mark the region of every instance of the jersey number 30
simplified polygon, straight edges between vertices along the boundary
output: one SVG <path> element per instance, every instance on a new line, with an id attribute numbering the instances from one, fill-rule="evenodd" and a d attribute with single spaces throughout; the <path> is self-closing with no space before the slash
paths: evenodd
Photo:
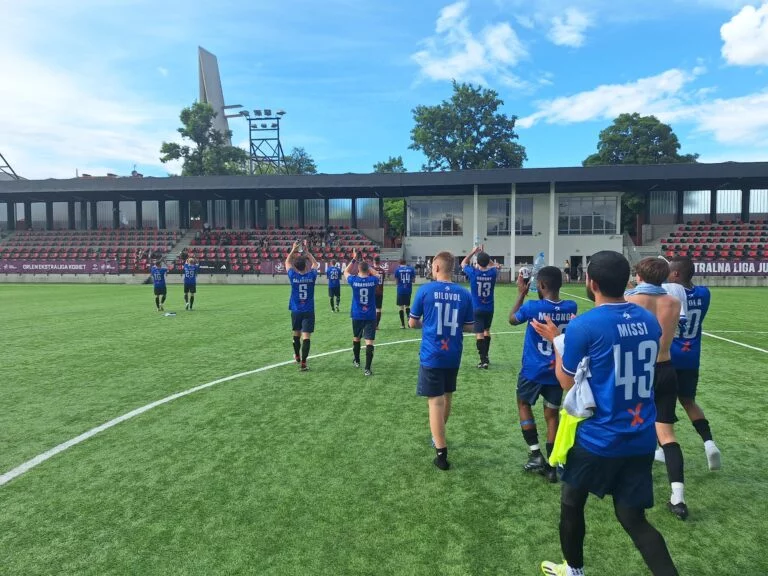
<path id="1" fill-rule="evenodd" d="M 651 340 L 641 341 L 637 351 L 638 359 L 642 364 L 642 373 L 638 375 L 634 374 L 635 360 L 633 351 L 622 352 L 620 345 L 614 345 L 615 377 L 615 383 L 617 387 L 624 386 L 624 399 L 628 401 L 635 399 L 635 390 L 638 398 L 650 398 L 653 385 L 656 359 L 658 354 L 658 343 Z"/>
<path id="2" fill-rule="evenodd" d="M 450 336 L 455 336 L 459 327 L 458 318 L 458 308 L 451 307 L 450 303 L 436 302 L 434 304 L 437 310 L 437 335 L 444 336 L 444 330 L 450 329 Z"/>

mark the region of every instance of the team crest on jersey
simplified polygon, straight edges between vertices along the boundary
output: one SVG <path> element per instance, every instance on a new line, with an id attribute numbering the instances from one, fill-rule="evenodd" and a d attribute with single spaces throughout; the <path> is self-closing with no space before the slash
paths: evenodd
<path id="1" fill-rule="evenodd" d="M 624 312 L 623 315 L 624 318 L 627 319 L 631 319 L 631 315 L 627 312 Z"/>

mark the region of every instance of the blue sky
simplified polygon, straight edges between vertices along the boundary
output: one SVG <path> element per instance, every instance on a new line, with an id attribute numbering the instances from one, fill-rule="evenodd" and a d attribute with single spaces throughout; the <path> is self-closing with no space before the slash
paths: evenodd
<path id="1" fill-rule="evenodd" d="M 218 56 L 226 102 L 253 108 L 285 108 L 283 127 L 283 147 L 304 146 L 323 172 L 369 172 L 376 161 L 402 154 L 409 170 L 418 170 L 424 160 L 419 153 L 408 150 L 413 108 L 420 104 L 435 104 L 450 96 L 452 78 L 494 88 L 505 101 L 504 112 L 518 116 L 520 142 L 527 148 L 529 167 L 577 165 L 595 149 L 599 131 L 621 112 L 653 113 L 674 126 L 684 153 L 699 152 L 703 161 L 768 160 L 768 94 L 765 71 L 768 62 L 768 3 L 725 0 L 493 0 L 438 1 L 304 0 L 198 3 L 176 0 L 71 0 L 67 2 L 0 0 L 4 20 L 0 46 L 4 64 L 0 86 L 0 150 L 20 174 L 30 178 L 71 177 L 75 172 L 128 174 L 134 165 L 146 175 L 164 175 L 179 168 L 158 163 L 160 142 L 175 139 L 179 110 L 198 97 L 197 47 L 201 45 Z M 232 120 L 235 144 L 246 141 L 245 124 Z"/>

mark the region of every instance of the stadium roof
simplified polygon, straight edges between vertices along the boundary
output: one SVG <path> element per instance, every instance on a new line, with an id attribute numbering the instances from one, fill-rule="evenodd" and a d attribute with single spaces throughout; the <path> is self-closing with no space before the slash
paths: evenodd
<path id="1" fill-rule="evenodd" d="M 518 193 L 546 193 L 553 181 L 558 192 L 586 192 L 721 189 L 768 189 L 768 162 L 737 163 L 728 162 L 716 164 L 631 165 L 584 167 L 472 170 L 449 172 L 422 172 L 395 174 L 340 174 L 178 177 L 147 178 L 84 178 L 60 180 L 31 180 L 0 182 L 0 201 L 31 202 L 83 200 L 171 200 L 261 198 L 311 198 L 392 197 L 472 194 L 473 185 L 478 185 L 480 194 L 507 194 L 511 183 L 516 183 Z"/>

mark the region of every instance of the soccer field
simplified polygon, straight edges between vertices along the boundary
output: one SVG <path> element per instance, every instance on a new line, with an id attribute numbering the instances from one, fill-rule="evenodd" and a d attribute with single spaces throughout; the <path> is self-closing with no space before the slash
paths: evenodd
<path id="1" fill-rule="evenodd" d="M 527 451 L 520 433 L 514 393 L 525 328 L 510 328 L 505 319 L 515 297 L 511 286 L 498 287 L 490 371 L 476 370 L 477 352 L 469 334 L 448 434 L 452 470 L 443 473 L 433 466 L 425 400 L 415 397 L 419 331 L 399 329 L 394 288 L 388 286 L 371 379 L 351 366 L 349 290 L 342 291 L 342 314 L 331 314 L 324 285 L 317 289 L 317 329 L 312 341 L 311 372 L 300 373 L 292 362 L 287 286 L 199 286 L 195 312 L 185 312 L 180 286 L 170 286 L 166 308 L 179 314 L 170 318 L 155 312 L 151 286 L 98 286 L 0 285 L 2 329 L 0 342 L 0 475 L 106 421 L 176 393 L 229 376 L 269 367 L 167 402 L 106 430 L 41 463 L 0 488 L 0 574 L 275 575 L 535 575 L 541 560 L 562 560 L 558 538 L 559 486 L 521 472 Z M 712 307 L 706 321 L 699 397 L 723 456 L 723 471 L 708 473 L 702 443 L 679 407 L 678 435 L 686 458 L 686 497 L 692 516 L 682 523 L 664 508 L 669 490 L 663 465 L 655 465 L 655 507 L 648 516 L 664 535 L 681 574 L 768 574 L 768 499 L 765 491 L 768 468 L 762 447 L 768 403 L 768 334 L 763 289 L 713 289 Z M 633 545 L 614 518 L 612 503 L 591 498 L 587 507 L 586 566 L 590 575 L 643 575 L 648 573 Z M 584 297 L 584 287 L 565 287 L 564 292 Z M 542 434 L 541 405 L 534 407 Z M 580 311 L 592 305 L 577 298 Z"/>

